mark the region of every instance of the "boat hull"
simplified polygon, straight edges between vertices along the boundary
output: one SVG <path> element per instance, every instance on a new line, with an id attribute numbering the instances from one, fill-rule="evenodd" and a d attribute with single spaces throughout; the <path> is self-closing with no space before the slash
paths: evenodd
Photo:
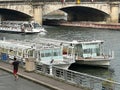
<path id="1" fill-rule="evenodd" d="M 104 59 L 100 59 L 98 60 L 76 60 L 75 63 L 82 65 L 94 66 L 108 68 L 110 65 L 110 60 L 108 59 L 102 60 Z"/>
<path id="2" fill-rule="evenodd" d="M 57 65 L 53 65 L 64 69 L 68 69 L 69 68 L 71 64 L 59 64 Z"/>
<path id="3" fill-rule="evenodd" d="M 0 30 L 0 32 L 5 33 L 13 33 L 18 34 L 16 33 L 27 34 L 36 34 L 40 32 L 27 32 L 15 31 L 11 30 L 11 31 L 4 30 Z"/>

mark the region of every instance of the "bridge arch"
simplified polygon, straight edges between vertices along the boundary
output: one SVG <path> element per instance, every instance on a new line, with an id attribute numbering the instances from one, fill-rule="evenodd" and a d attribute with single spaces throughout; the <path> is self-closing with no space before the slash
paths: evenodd
<path id="1" fill-rule="evenodd" d="M 13 4 L 0 4 L 0 14 L 2 18 L 3 19 L 7 19 L 12 20 L 12 19 L 15 20 L 13 19 L 18 20 L 27 20 L 33 17 L 33 7 L 30 5 L 22 3 L 24 4 L 19 4 L 15 3 Z M 11 19 L 10 18 L 11 15 Z"/>
<path id="2" fill-rule="evenodd" d="M 2 20 L 20 20 L 21 21 L 30 20 L 32 17 L 29 15 L 20 11 L 9 9 L 4 8 L 0 8 L 0 15 Z"/>
<path id="3" fill-rule="evenodd" d="M 56 10 L 58 10 L 62 8 L 75 7 L 79 6 L 77 7 L 81 6 L 79 7 L 86 7 L 99 10 L 108 14 L 110 14 L 110 5 L 106 3 L 80 3 L 82 4 L 71 3 L 67 4 L 67 2 L 65 5 L 59 4 L 61 3 L 56 4 L 52 4 L 52 5 L 48 3 L 44 5 L 43 8 L 43 15 L 47 15 L 47 14 Z"/>
<path id="4" fill-rule="evenodd" d="M 42 15 L 46 14 L 45 15 L 57 10 L 61 10 L 68 14 L 67 19 L 69 21 L 106 21 L 110 18 L 110 14 L 109 16 L 108 12 L 106 12 L 97 8 L 93 7 L 95 8 L 91 7 L 77 5 L 73 5 L 69 6 L 59 6 L 59 8 L 55 7 L 57 8 L 53 8 L 51 5 L 52 9 L 48 6 L 46 8 L 47 12 Z"/>
<path id="5" fill-rule="evenodd" d="M 59 9 L 67 13 L 68 15 L 68 21 L 106 21 L 109 17 L 110 19 L 110 15 L 105 12 L 101 11 L 101 10 L 89 7 L 81 6 L 75 6 L 71 7 L 63 8 Z"/>

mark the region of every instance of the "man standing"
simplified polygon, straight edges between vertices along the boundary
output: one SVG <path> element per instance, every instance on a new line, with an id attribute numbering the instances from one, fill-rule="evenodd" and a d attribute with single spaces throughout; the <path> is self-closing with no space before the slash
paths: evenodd
<path id="1" fill-rule="evenodd" d="M 62 4 L 65 4 L 65 0 L 61 0 Z"/>
<path id="2" fill-rule="evenodd" d="M 18 62 L 15 56 L 14 58 L 14 62 L 12 63 L 13 67 L 13 73 L 15 77 L 15 80 L 19 79 L 18 78 L 17 71 L 18 73 L 19 60 Z"/>

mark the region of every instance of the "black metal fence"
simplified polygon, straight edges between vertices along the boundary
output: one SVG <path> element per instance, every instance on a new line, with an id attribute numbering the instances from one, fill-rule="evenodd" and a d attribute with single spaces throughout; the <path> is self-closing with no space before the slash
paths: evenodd
<path id="1" fill-rule="evenodd" d="M 51 66 L 43 64 L 40 65 L 36 64 L 36 72 L 39 73 L 43 74 L 44 75 L 50 76 L 54 78 L 56 78 L 60 80 L 62 80 L 73 85 L 79 86 L 82 87 L 80 86 L 87 88 L 84 90 L 120 90 L 120 83 L 118 82 L 116 82 L 110 78 L 106 79 L 90 75 L 83 73 L 78 72 L 70 70 L 67 70 L 57 66 Z"/>

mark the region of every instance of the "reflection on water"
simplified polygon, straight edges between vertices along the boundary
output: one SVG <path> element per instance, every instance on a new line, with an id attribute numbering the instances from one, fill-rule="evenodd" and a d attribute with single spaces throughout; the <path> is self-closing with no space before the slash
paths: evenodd
<path id="1" fill-rule="evenodd" d="M 15 34 L 9 33 L 0 33 L 0 39 L 3 39 L 5 37 L 7 39 L 12 39 L 21 40 L 30 39 L 31 40 L 37 37 L 43 37 L 48 33 L 44 33 L 32 34 L 26 34 L 22 33 L 24 34 L 20 33 L 13 33 Z"/>
<path id="2" fill-rule="evenodd" d="M 79 72 L 84 73 L 92 75 L 99 77 L 106 78 L 108 79 L 113 78 L 114 72 L 114 70 L 109 68 L 104 68 L 92 66 L 83 65 L 79 65 L 74 63 L 75 64 L 73 64 L 68 68 L 71 70 L 73 70 Z"/>
<path id="3" fill-rule="evenodd" d="M 47 19 L 51 20 L 55 19 L 53 20 L 61 20 L 59 19 L 67 20 L 67 15 L 46 15 L 48 16 L 44 16 L 43 19 Z"/>

